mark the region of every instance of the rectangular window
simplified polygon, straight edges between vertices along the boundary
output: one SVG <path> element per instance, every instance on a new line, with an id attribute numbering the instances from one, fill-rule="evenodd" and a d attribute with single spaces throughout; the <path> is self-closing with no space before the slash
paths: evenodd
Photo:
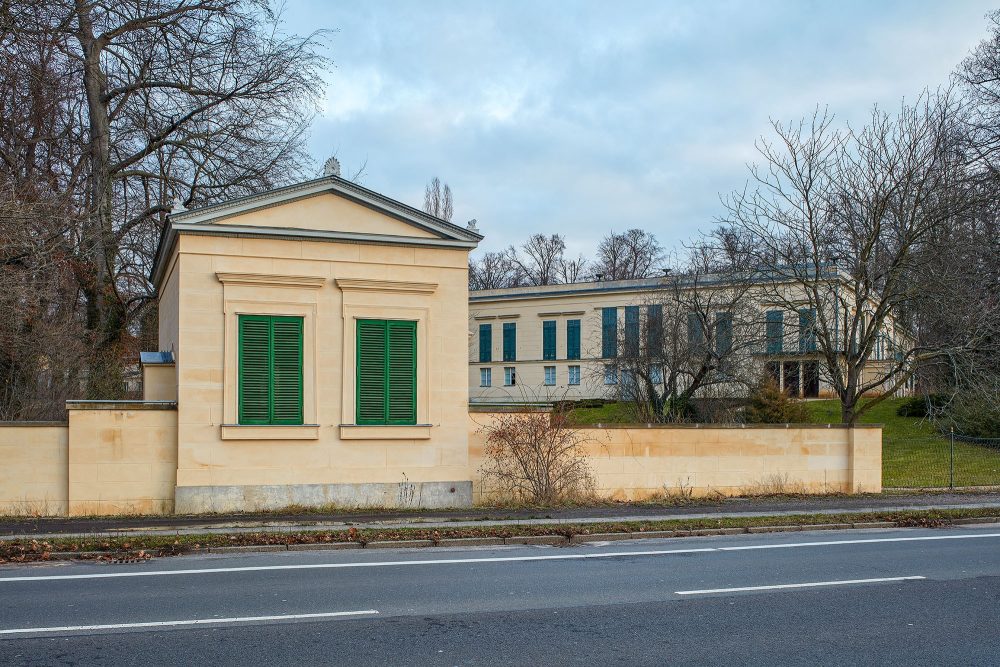
<path id="1" fill-rule="evenodd" d="M 626 306 L 624 309 L 625 322 L 624 341 L 625 352 L 626 356 L 633 358 L 637 357 L 639 353 L 639 347 L 640 311 L 639 306 Z"/>
<path id="2" fill-rule="evenodd" d="M 240 315 L 238 321 L 238 420 L 240 424 L 261 425 L 299 425 L 303 423 L 303 317 Z"/>
<path id="3" fill-rule="evenodd" d="M 783 339 L 784 335 L 783 326 L 783 312 L 778 310 L 766 312 L 766 350 L 767 354 L 780 354 L 783 350 Z"/>
<path id="4" fill-rule="evenodd" d="M 516 323 L 512 322 L 505 322 L 503 325 L 503 361 L 516 361 Z"/>
<path id="5" fill-rule="evenodd" d="M 581 321 L 578 319 L 572 319 L 567 321 L 567 359 L 574 360 L 580 359 L 580 340 L 581 332 L 580 327 Z"/>
<path id="6" fill-rule="evenodd" d="M 717 312 L 715 315 L 715 339 L 716 353 L 718 357 L 722 358 L 730 354 L 733 344 L 733 318 L 731 312 Z"/>
<path id="7" fill-rule="evenodd" d="M 480 368 L 480 387 L 491 387 L 491 368 Z"/>
<path id="8" fill-rule="evenodd" d="M 568 385 L 580 385 L 580 366 L 574 365 L 568 367 Z"/>
<path id="9" fill-rule="evenodd" d="M 543 322 L 543 345 L 542 356 L 543 360 L 556 360 L 556 321 L 552 320 L 547 320 Z"/>
<path id="10" fill-rule="evenodd" d="M 816 310 L 809 308 L 799 309 L 799 352 L 815 352 L 817 348 L 815 327 L 816 321 Z"/>
<path id="11" fill-rule="evenodd" d="M 662 357 L 663 353 L 663 312 L 662 305 L 651 305 L 647 307 L 647 327 L 646 336 L 647 356 L 654 358 Z"/>
<path id="12" fill-rule="evenodd" d="M 659 385 L 663 383 L 663 367 L 658 365 L 652 365 L 649 370 L 650 382 L 655 385 Z"/>
<path id="13" fill-rule="evenodd" d="M 556 383 L 556 366 L 544 366 L 544 384 L 547 386 L 554 386 Z"/>
<path id="14" fill-rule="evenodd" d="M 617 357 L 617 307 L 606 307 L 602 309 L 602 358 L 613 358 Z"/>
<path id="15" fill-rule="evenodd" d="M 416 322 L 389 320 L 357 320 L 357 423 L 368 425 L 403 425 L 416 423 L 416 365 L 417 361 L 416 332 Z"/>
<path id="16" fill-rule="evenodd" d="M 492 324 L 489 323 L 479 324 L 479 363 L 487 363 L 492 361 Z"/>
<path id="17" fill-rule="evenodd" d="M 516 373 L 514 367 L 504 367 L 504 386 L 515 386 L 516 382 Z"/>
<path id="18" fill-rule="evenodd" d="M 610 365 L 606 365 L 604 371 L 604 385 L 616 385 L 618 382 L 618 378 L 617 367 Z"/>

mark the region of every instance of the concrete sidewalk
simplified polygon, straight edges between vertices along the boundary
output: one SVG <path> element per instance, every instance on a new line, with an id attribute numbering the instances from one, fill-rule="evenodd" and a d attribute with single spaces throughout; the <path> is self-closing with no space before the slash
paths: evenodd
<path id="1" fill-rule="evenodd" d="M 439 528 L 526 526 L 642 521 L 653 521 L 817 514 L 835 515 L 844 513 L 1000 508 L 1000 494 L 926 493 L 922 494 L 846 496 L 782 499 L 744 498 L 692 503 L 684 506 L 626 504 L 608 506 L 535 509 L 508 511 L 485 508 L 420 512 L 355 512 L 287 515 L 277 514 L 255 514 L 109 518 L 0 519 L 0 540 L 135 535 L 225 534 L 263 532 L 337 531 L 352 526 L 358 529 Z"/>

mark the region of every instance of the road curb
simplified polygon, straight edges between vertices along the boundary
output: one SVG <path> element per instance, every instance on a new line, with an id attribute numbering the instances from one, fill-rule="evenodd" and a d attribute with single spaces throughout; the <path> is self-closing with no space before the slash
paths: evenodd
<path id="1" fill-rule="evenodd" d="M 586 543 L 699 536 L 715 536 L 741 534 L 762 534 L 778 532 L 793 532 L 832 531 L 850 529 L 866 530 L 913 526 L 887 522 L 872 522 L 762 526 L 610 533 L 575 534 L 569 537 L 562 535 L 527 535 L 502 538 L 492 537 L 449 538 L 437 540 L 400 540 L 394 541 L 279 544 L 225 546 L 193 549 L 186 554 L 203 554 L 264 553 L 286 551 L 314 551 L 360 549 L 397 549 L 443 547 L 477 547 L 513 545 L 530 545 L 563 546 Z M 50 552 L 45 560 L 32 562 L 72 560 L 107 559 L 113 562 L 129 562 L 143 560 L 130 552 L 112 551 L 91 551 L 87 552 Z M 1000 525 L 1000 516 L 951 519 L 945 525 L 961 526 L 974 525 Z M 146 554 L 156 554 L 156 549 L 149 549 Z"/>

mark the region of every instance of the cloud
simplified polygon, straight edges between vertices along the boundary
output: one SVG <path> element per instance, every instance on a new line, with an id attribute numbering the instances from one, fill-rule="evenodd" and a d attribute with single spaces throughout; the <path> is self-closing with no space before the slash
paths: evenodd
<path id="1" fill-rule="evenodd" d="M 769 130 L 769 119 L 792 121 L 825 104 L 843 121 L 861 121 L 874 103 L 891 107 L 947 80 L 950 71 L 987 32 L 987 3 L 886 2 L 874 3 L 727 2 L 503 3 L 460 5 L 406 2 L 337 4 L 300 0 L 289 5 L 288 27 L 303 32 L 322 26 L 340 29 L 332 48 L 337 67 L 330 75 L 329 98 L 313 130 L 312 148 L 319 161 L 336 149 L 347 169 L 367 158 L 366 186 L 419 206 L 425 182 L 437 174 L 455 191 L 457 222 L 476 217 L 487 236 L 484 248 L 501 248 L 537 231 L 564 233 L 572 250 L 588 253 L 610 228 L 644 227 L 674 245 L 707 228 L 721 211 L 718 195 L 743 186 L 746 162 L 755 159 L 754 140 Z"/>

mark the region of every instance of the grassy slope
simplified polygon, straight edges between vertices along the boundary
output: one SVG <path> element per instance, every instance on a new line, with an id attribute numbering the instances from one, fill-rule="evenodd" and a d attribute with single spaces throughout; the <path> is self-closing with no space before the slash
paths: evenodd
<path id="1" fill-rule="evenodd" d="M 896 410 L 904 399 L 887 399 L 874 407 L 861 418 L 863 423 L 878 423 L 883 425 L 883 483 L 885 487 L 947 487 L 949 483 L 949 440 L 936 432 L 932 425 L 924 420 L 897 416 Z M 1000 485 L 1000 449 L 955 442 L 955 486 Z M 574 410 L 571 417 L 578 424 L 607 423 L 619 423 L 627 421 L 626 411 L 618 404 L 609 404 L 601 407 Z M 819 400 L 806 403 L 814 423 L 838 423 L 840 419 L 839 401 L 834 400 Z"/>

